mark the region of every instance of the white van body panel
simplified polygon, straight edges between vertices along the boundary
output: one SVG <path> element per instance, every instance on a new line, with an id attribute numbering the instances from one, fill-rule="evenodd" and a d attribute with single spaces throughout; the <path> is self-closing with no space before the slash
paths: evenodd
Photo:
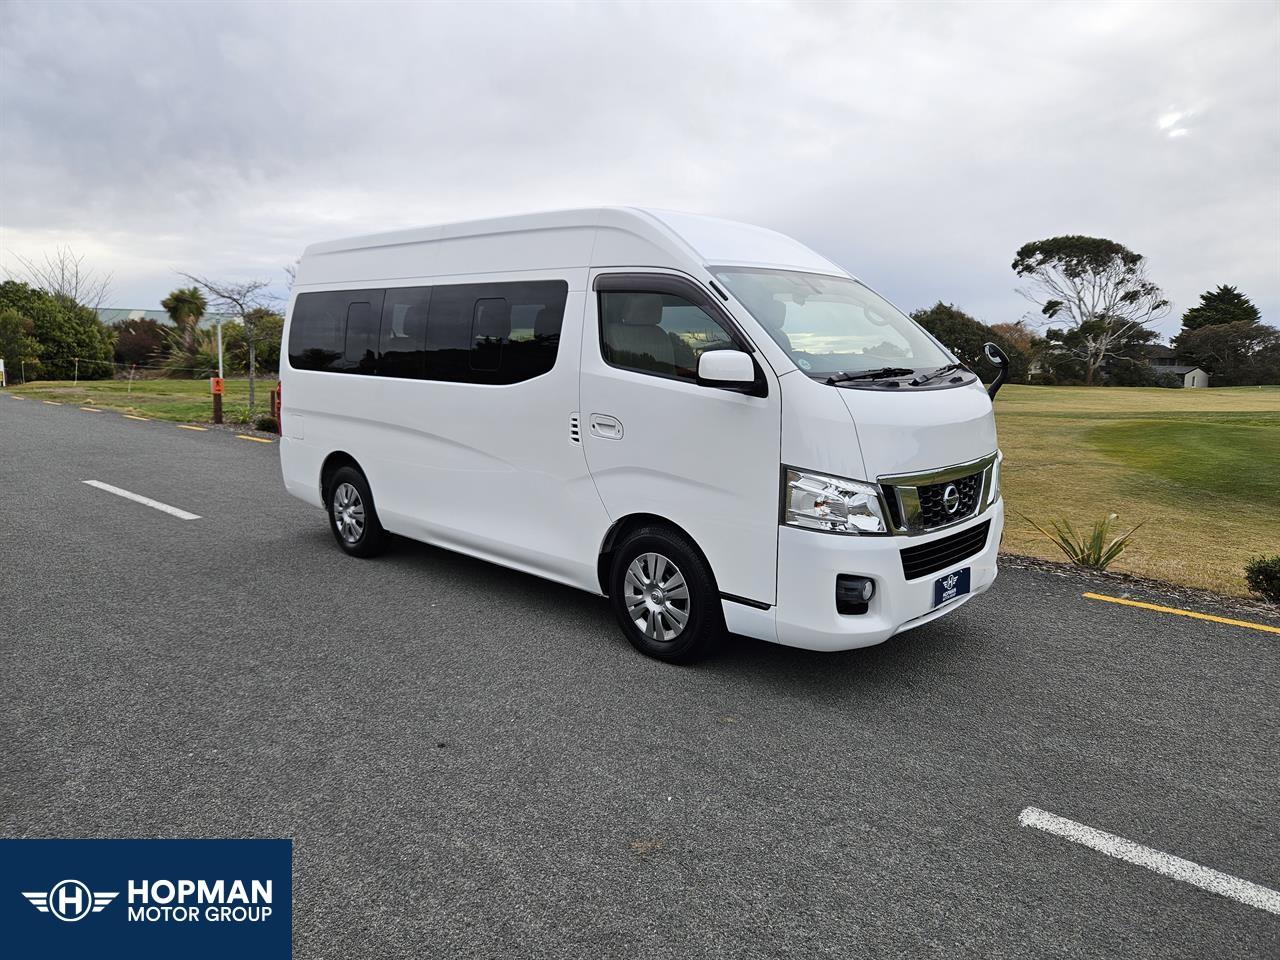
<path id="1" fill-rule="evenodd" d="M 896 394 L 879 391 L 841 390 L 839 394 L 856 425 L 865 466 L 863 479 L 875 481 L 884 476 L 928 470 L 972 461 L 995 452 L 997 447 L 995 425 L 989 398 L 981 384 L 975 383 L 946 390 Z"/>
<path id="2" fill-rule="evenodd" d="M 898 551 L 989 522 L 986 549 L 954 566 L 971 568 L 971 598 L 991 586 L 1004 517 L 999 498 L 971 522 L 935 533 L 905 536 L 844 536 L 780 525 L 781 471 L 787 466 L 863 481 L 968 463 L 996 451 L 994 416 L 981 386 L 894 392 L 835 388 L 806 376 L 739 302 L 716 285 L 710 267 L 727 266 L 785 269 L 851 278 L 851 274 L 789 237 L 759 227 L 668 211 L 604 208 L 526 215 L 412 229 L 311 245 L 302 257 L 283 335 L 288 345 L 296 296 L 310 292 L 556 279 L 569 288 L 553 369 L 534 378 L 502 386 L 297 370 L 283 357 L 282 473 L 289 492 L 319 507 L 322 465 L 335 452 L 353 457 L 367 476 L 384 527 L 394 532 L 598 593 L 598 560 L 617 521 L 636 514 L 654 514 L 685 529 L 708 559 L 722 594 L 726 625 L 735 633 L 813 649 L 844 649 L 871 644 L 949 612 L 968 598 L 932 609 L 933 576 L 906 582 Z M 594 278 L 602 273 L 676 274 L 715 292 L 751 347 L 767 386 L 766 398 L 610 366 L 602 358 Z M 874 577 L 880 586 L 866 615 L 844 616 L 834 610 L 834 578 L 841 573 Z M 621 422 L 621 440 L 591 433 L 593 412 Z M 570 433 L 570 417 L 577 414 L 580 443 Z"/>
<path id="3" fill-rule="evenodd" d="M 766 369 L 767 397 L 757 397 L 612 366 L 602 358 L 596 301 L 592 298 L 587 307 L 581 358 L 581 401 L 586 458 L 601 498 L 613 521 L 636 514 L 656 515 L 677 524 L 699 545 L 715 573 L 720 592 L 770 605 L 774 603 L 781 398 L 776 376 Z M 624 435 L 619 439 L 598 435 L 591 422 L 602 415 L 620 422 Z"/>

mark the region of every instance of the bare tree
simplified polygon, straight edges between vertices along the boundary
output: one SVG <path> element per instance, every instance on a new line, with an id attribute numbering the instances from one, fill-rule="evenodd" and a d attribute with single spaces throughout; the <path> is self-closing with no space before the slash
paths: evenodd
<path id="1" fill-rule="evenodd" d="M 270 281 L 254 280 L 239 282 L 218 281 L 186 273 L 180 273 L 185 278 L 204 290 L 214 311 L 237 316 L 243 326 L 248 347 L 249 407 L 251 415 L 255 407 L 256 348 L 259 337 L 256 326 L 260 311 L 267 310 L 280 299 L 269 292 Z"/>
<path id="2" fill-rule="evenodd" d="M 296 282 L 298 268 L 300 264 L 300 258 L 297 258 L 291 263 L 285 265 L 282 269 L 286 273 L 288 280 L 287 286 L 290 291 Z"/>
<path id="3" fill-rule="evenodd" d="M 1053 347 L 1084 363 L 1086 384 L 1092 384 L 1097 371 L 1108 359 L 1121 357 L 1156 336 L 1147 325 L 1169 313 L 1169 304 L 1156 284 L 1146 276 L 1146 258 L 1111 240 L 1082 236 L 1063 236 L 1026 244 L 1020 248 L 1012 265 L 1016 273 L 1032 283 L 1018 292 L 1041 308 L 1042 322 L 1065 321 L 1065 329 L 1048 329 L 1045 337 Z"/>
<path id="4" fill-rule="evenodd" d="M 53 254 L 46 253 L 41 261 L 14 254 L 21 267 L 20 275 L 29 285 L 97 311 L 107 299 L 111 288 L 112 274 L 101 274 L 85 265 L 85 256 L 76 254 L 70 246 L 57 247 Z"/>

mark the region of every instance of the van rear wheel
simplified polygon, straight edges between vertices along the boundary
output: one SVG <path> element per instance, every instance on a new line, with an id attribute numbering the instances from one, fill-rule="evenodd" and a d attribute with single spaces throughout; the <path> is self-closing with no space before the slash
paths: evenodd
<path id="1" fill-rule="evenodd" d="M 365 558 L 377 555 L 386 548 L 387 536 L 378 519 L 371 492 L 365 477 L 357 468 L 345 466 L 338 469 L 328 483 L 328 511 L 330 529 L 340 547 L 350 555 Z"/>
<path id="2" fill-rule="evenodd" d="M 642 653 L 667 662 L 687 663 L 707 655 L 725 631 L 719 596 L 710 568 L 691 542 L 676 531 L 652 525 L 631 532 L 614 551 L 610 582 L 610 596 L 615 615 L 629 642 Z"/>

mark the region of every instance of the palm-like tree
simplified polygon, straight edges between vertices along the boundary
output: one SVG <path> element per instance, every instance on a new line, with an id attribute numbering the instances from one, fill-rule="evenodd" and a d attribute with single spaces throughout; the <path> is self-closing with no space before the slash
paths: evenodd
<path id="1" fill-rule="evenodd" d="M 161 303 L 162 308 L 166 310 L 174 324 L 185 348 L 191 350 L 195 345 L 195 330 L 207 307 L 207 302 L 203 292 L 198 286 L 173 290 Z"/>

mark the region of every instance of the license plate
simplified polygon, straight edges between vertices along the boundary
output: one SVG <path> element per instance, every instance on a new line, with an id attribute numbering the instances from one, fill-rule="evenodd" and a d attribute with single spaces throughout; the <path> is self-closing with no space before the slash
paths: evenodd
<path id="1" fill-rule="evenodd" d="M 964 568 L 937 579 L 934 584 L 933 606 L 936 607 L 960 596 L 970 593 L 971 568 Z"/>

